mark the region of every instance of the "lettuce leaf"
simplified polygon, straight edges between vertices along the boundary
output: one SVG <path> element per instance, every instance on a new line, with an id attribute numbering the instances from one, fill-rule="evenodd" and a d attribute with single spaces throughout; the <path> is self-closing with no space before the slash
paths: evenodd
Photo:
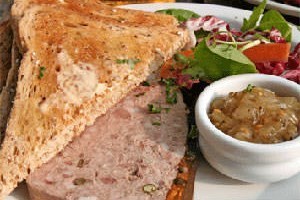
<path id="1" fill-rule="evenodd" d="M 265 30 L 271 30 L 273 27 L 280 31 L 282 35 L 286 40 L 288 42 L 290 42 L 292 37 L 292 29 L 284 18 L 278 11 L 274 10 L 270 10 L 264 14 L 261 20 L 257 29 L 264 31 Z"/>
<path id="2" fill-rule="evenodd" d="M 207 43 L 208 38 L 197 45 L 194 52 L 194 58 L 191 62 L 190 66 L 182 73 L 191 75 L 194 78 L 199 78 L 203 80 L 215 81 L 224 77 L 232 75 L 248 73 L 257 73 L 256 69 L 255 64 L 250 61 L 247 57 L 234 47 L 232 45 L 224 44 L 212 45 L 208 46 Z"/>
<path id="3" fill-rule="evenodd" d="M 267 12 L 263 15 L 264 11 L 266 6 L 267 0 L 263 0 L 258 7 L 254 8 L 254 9 L 249 19 L 244 19 L 241 29 L 244 32 L 253 29 L 262 30 L 260 31 L 271 30 L 273 27 L 280 31 L 282 35 L 286 40 L 288 42 L 290 42 L 292 37 L 291 32 L 292 34 L 292 30 L 288 23 L 284 18 L 279 12 L 275 10 L 271 10 Z M 259 17 L 263 14 L 261 19 Z"/>
<path id="4" fill-rule="evenodd" d="M 181 9 L 167 9 L 163 10 L 159 10 L 155 12 L 157 13 L 160 13 L 174 16 L 179 22 L 183 22 L 186 21 L 191 18 L 196 18 L 201 17 L 198 14 L 193 12 L 189 10 Z"/>
<path id="5" fill-rule="evenodd" d="M 241 28 L 242 31 L 244 32 L 251 29 L 255 28 L 260 17 L 263 13 L 264 12 L 267 1 L 268 0 L 265 0 L 261 3 L 260 3 L 258 7 L 255 7 L 250 17 L 248 18 L 250 19 L 246 19 L 244 18 L 243 24 Z"/>

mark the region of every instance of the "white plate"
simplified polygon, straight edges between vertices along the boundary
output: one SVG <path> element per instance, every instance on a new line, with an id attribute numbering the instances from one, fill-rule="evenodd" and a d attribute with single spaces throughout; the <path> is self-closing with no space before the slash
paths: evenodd
<path id="1" fill-rule="evenodd" d="M 211 4 L 206 4 L 184 3 L 154 3 L 152 4 L 136 4 L 121 6 L 122 7 L 133 9 L 148 11 L 153 12 L 157 10 L 172 8 L 178 8 L 190 10 L 195 12 L 201 15 L 213 15 L 218 17 L 230 23 L 231 27 L 237 28 L 241 26 L 241 22 L 242 23 L 244 18 L 248 18 L 252 12 L 253 11 L 243 10 L 241 9 L 224 6 Z M 297 28 L 296 26 L 292 26 L 292 35 L 293 43 L 292 41 L 293 47 L 294 45 L 300 42 L 300 32 Z"/>
<path id="2" fill-rule="evenodd" d="M 204 159 L 200 159 L 200 166 L 198 169 L 195 182 L 195 186 L 194 200 L 249 200 L 269 199 L 276 200 L 288 199 L 291 200 L 299 200 L 300 196 L 300 174 L 288 180 L 269 185 L 263 185 L 249 184 L 234 180 L 220 174 L 209 166 Z M 234 27 L 239 28 L 244 17 L 248 17 L 252 12 L 239 9 L 217 5 L 207 4 L 176 3 L 156 3 L 154 4 L 141 4 L 127 5 L 122 7 L 153 12 L 157 10 L 171 8 L 179 8 L 191 10 L 201 15 L 213 15 L 221 18 L 230 23 Z M 25 185 L 23 184 L 4 200 L 29 200 Z M 300 42 L 300 32 L 293 26 L 293 44 Z"/>
<path id="3" fill-rule="evenodd" d="M 300 8 L 292 5 L 285 4 L 270 0 L 268 0 L 267 3 L 266 8 L 270 9 L 274 9 L 277 10 L 282 13 L 286 15 L 294 16 L 296 17 L 300 17 Z M 257 5 L 261 3 L 263 1 L 261 0 L 245 0 L 246 2 Z"/>
<path id="4" fill-rule="evenodd" d="M 209 166 L 205 159 L 201 157 L 199 168 L 198 167 L 194 188 L 194 200 L 300 200 L 300 174 L 287 180 L 272 184 L 249 184 L 229 178 L 221 174 Z M 202 15 L 214 15 L 230 23 L 233 27 L 237 28 L 241 26 L 243 19 L 249 17 L 252 12 L 235 8 L 227 7 L 218 5 L 206 4 L 176 3 L 177 4 L 171 3 L 162 4 L 156 3 L 158 4 L 145 4 L 127 5 L 124 7 L 135 9 L 150 11 L 155 11 L 160 9 L 175 8 L 180 8 L 190 10 Z M 293 46 L 300 42 L 300 33 L 295 26 L 293 29 L 292 35 L 293 41 Z"/>

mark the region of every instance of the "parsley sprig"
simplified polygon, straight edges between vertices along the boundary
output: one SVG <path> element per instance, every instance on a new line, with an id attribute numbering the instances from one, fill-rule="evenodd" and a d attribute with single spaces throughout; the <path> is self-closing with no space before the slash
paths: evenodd
<path id="1" fill-rule="evenodd" d="M 178 86 L 176 84 L 174 79 L 164 79 L 163 81 L 166 85 L 166 102 L 170 104 L 176 104 L 177 102 L 177 94 Z"/>
<path id="2" fill-rule="evenodd" d="M 148 104 L 148 111 L 152 114 L 157 114 L 163 112 L 161 111 L 165 111 L 166 113 L 170 113 L 169 112 L 171 108 L 165 107 L 161 107 L 159 104 L 159 106 L 152 104 Z"/>
<path id="3" fill-rule="evenodd" d="M 245 92 L 251 92 L 255 86 L 251 85 L 253 84 L 248 84 L 248 85 L 244 91 Z"/>
<path id="4" fill-rule="evenodd" d="M 189 132 L 187 136 L 189 139 L 194 139 L 198 137 L 199 133 L 198 129 L 197 129 L 196 125 L 192 125 Z"/>
<path id="5" fill-rule="evenodd" d="M 41 79 L 44 77 L 44 74 L 46 70 L 46 67 L 42 66 L 39 68 L 39 74 L 38 78 Z"/>
<path id="6" fill-rule="evenodd" d="M 154 105 L 152 104 L 148 104 L 148 110 L 149 112 L 154 114 L 161 113 L 162 108 Z"/>
<path id="7" fill-rule="evenodd" d="M 132 59 L 117 59 L 116 62 L 118 64 L 125 64 L 129 65 L 130 69 L 134 69 L 135 65 L 141 61 L 140 59 L 134 58 Z"/>

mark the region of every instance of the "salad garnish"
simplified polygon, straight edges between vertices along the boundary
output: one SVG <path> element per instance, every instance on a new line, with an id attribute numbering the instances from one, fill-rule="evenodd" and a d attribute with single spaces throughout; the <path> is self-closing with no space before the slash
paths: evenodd
<path id="1" fill-rule="evenodd" d="M 191 75 L 194 79 L 198 79 L 197 78 L 208 81 L 213 81 L 217 80 L 226 76 L 237 74 L 246 73 L 256 73 L 255 65 L 234 46 L 229 44 L 218 44 L 214 43 L 210 45 L 209 42 L 209 38 L 206 38 L 200 42 L 197 46 L 194 51 L 194 58 L 191 63 L 191 64 L 188 68 L 183 70 L 183 73 Z"/>
<path id="2" fill-rule="evenodd" d="M 241 28 L 241 31 L 245 32 L 246 31 L 247 31 L 256 27 L 257 21 L 259 21 L 260 16 L 262 15 L 265 9 L 265 8 L 267 1 L 268 0 L 264 0 L 258 7 L 254 8 L 254 9 L 249 19 L 244 19 L 243 24 Z"/>
<path id="3" fill-rule="evenodd" d="M 227 76 L 246 73 L 260 73 L 276 75 L 300 83 L 300 47 L 299 43 L 291 53 L 291 49 L 292 29 L 290 25 L 278 11 L 273 10 L 265 11 L 267 1 L 264 0 L 259 6 L 255 8 L 249 18 L 244 20 L 240 30 L 235 29 L 230 27 L 230 24 L 225 21 L 214 16 L 200 16 L 191 11 L 180 9 L 174 9 L 160 10 L 156 12 L 172 15 L 177 18 L 180 23 L 189 30 L 192 40 L 186 50 L 177 54 L 163 65 L 161 73 L 161 77 L 165 79 L 170 78 L 179 85 L 184 87 L 191 88 L 193 84 L 202 81 L 211 82 Z"/>

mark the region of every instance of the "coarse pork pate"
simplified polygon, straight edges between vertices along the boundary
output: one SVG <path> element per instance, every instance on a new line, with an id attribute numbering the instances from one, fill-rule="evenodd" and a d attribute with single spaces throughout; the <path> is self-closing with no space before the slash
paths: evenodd
<path id="1" fill-rule="evenodd" d="M 177 165 L 184 156 L 186 136 L 188 129 L 187 125 L 186 108 L 183 102 L 181 94 L 178 94 L 177 103 L 173 105 L 165 104 L 166 100 L 165 87 L 158 85 L 147 87 L 141 86 L 134 90 L 118 104 L 108 111 L 107 114 L 98 118 L 93 126 L 87 127 L 82 135 L 69 144 L 66 148 L 53 159 L 31 174 L 27 180 L 29 190 L 32 200 L 59 200 L 63 199 L 74 200 L 116 200 L 120 199 L 133 200 L 161 200 L 165 199 L 168 192 L 177 173 Z M 144 192 L 143 187 L 148 184 L 154 185 L 156 190 L 150 193 Z M 161 112 L 151 113 L 148 109 L 152 106 Z"/>

